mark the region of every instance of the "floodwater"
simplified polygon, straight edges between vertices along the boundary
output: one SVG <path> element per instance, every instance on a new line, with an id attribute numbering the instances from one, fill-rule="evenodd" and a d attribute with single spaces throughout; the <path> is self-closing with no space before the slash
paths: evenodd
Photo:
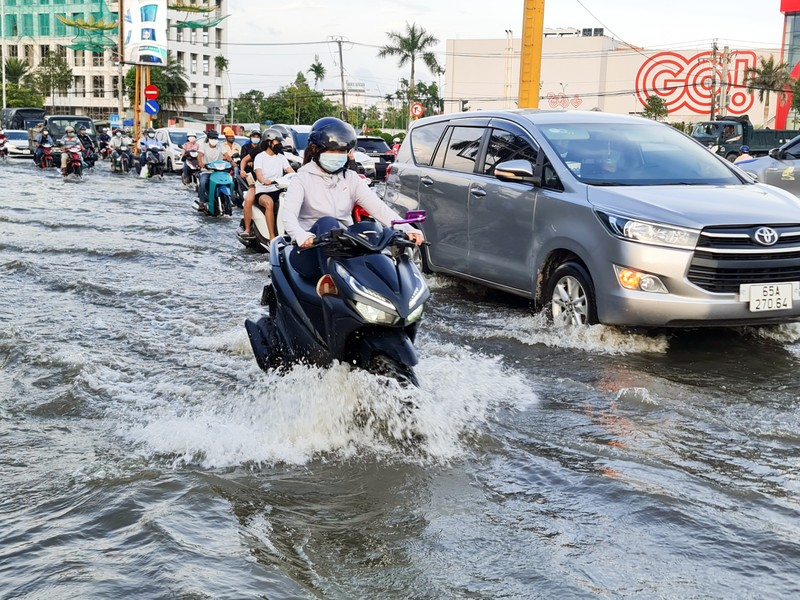
<path id="1" fill-rule="evenodd" d="M 171 598 L 194 599 L 305 598 L 367 599 L 688 598 L 795 598 L 800 596 L 800 326 L 648 334 L 601 327 L 555 330 L 530 313 L 527 303 L 439 276 L 428 278 L 433 292 L 418 341 L 420 390 L 407 390 L 342 365 L 326 369 L 299 367 L 280 377 L 257 369 L 242 322 L 264 313 L 258 299 L 267 273 L 263 255 L 251 254 L 234 239 L 239 219 L 199 217 L 176 177 L 153 181 L 111 175 L 102 163 L 80 183 L 64 183 L 55 171 L 42 174 L 25 161 L 0 167 L 0 599 Z M 397 409 L 410 394 L 419 408 L 412 416 Z M 408 443 L 417 432 L 425 436 L 421 445 Z"/>

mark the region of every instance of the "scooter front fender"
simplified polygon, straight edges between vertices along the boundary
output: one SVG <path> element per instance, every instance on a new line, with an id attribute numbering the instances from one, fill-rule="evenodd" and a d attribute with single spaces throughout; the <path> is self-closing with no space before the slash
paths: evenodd
<path id="1" fill-rule="evenodd" d="M 372 356 L 377 353 L 382 353 L 404 365 L 412 367 L 418 363 L 418 357 L 412 341 L 403 329 L 373 329 L 367 332 L 358 333 L 358 342 L 357 351 L 359 356 L 360 364 L 364 365 L 368 363 Z"/>

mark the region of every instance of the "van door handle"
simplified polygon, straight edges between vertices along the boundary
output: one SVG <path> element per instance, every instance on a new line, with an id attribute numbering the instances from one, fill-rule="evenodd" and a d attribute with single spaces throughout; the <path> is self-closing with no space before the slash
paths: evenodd
<path id="1" fill-rule="evenodd" d="M 428 176 L 425 176 L 420 179 L 420 181 L 423 185 L 428 186 L 433 185 L 434 183 L 433 179 Z"/>
<path id="2" fill-rule="evenodd" d="M 484 189 L 478 187 L 474 187 L 470 189 L 470 193 L 474 196 L 477 197 L 485 197 L 487 193 Z"/>

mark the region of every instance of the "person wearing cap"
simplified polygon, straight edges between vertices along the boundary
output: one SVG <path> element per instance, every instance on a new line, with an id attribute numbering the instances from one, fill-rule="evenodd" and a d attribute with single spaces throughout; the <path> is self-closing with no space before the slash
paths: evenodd
<path id="1" fill-rule="evenodd" d="M 217 131 L 212 129 L 208 131 L 206 141 L 201 147 L 198 156 L 198 162 L 201 169 L 205 168 L 207 164 L 224 159 L 222 149 L 219 143 L 219 135 Z M 202 205 L 206 204 L 208 200 L 207 191 L 208 193 L 208 184 L 211 172 L 201 172 L 198 176 L 198 195 Z"/>
<path id="2" fill-rule="evenodd" d="M 241 156 L 242 150 L 241 146 L 235 141 L 235 133 L 231 127 L 224 127 L 223 133 L 225 140 L 222 144 L 223 159 L 229 162 L 233 163 L 233 155 L 235 154 Z"/>
<path id="3" fill-rule="evenodd" d="M 59 144 L 61 148 L 61 165 L 62 175 L 66 175 L 68 157 L 68 153 L 66 150 L 71 147 L 79 147 L 82 156 L 85 148 L 76 134 L 75 129 L 71 126 L 67 126 L 65 129 L 65 135 L 60 139 Z"/>
<path id="4" fill-rule="evenodd" d="M 318 249 L 312 249 L 315 237 L 335 229 L 347 227 L 353 224 L 352 213 L 356 204 L 367 210 L 372 217 L 385 227 L 391 226 L 392 221 L 402 220 L 401 216 L 384 203 L 358 174 L 347 168 L 348 154 L 356 145 L 356 134 L 352 126 L 335 117 L 324 117 L 312 125 L 304 158 L 304 164 L 292 180 L 283 199 L 282 219 L 285 231 L 300 248 L 312 250 L 301 252 L 296 247 L 289 256 L 293 266 L 304 277 L 317 278 L 326 272 L 327 256 Z M 401 224 L 398 228 L 404 231 L 408 237 L 418 245 L 424 241 L 423 232 L 407 224 Z"/>
<path id="5" fill-rule="evenodd" d="M 38 167 L 43 153 L 42 145 L 47 143 L 48 144 L 54 145 L 54 141 L 49 132 L 46 128 L 42 128 L 39 134 L 35 137 L 34 142 L 36 146 L 34 153 L 34 162 Z"/>
<path id="6" fill-rule="evenodd" d="M 189 176 L 188 169 L 188 165 L 186 161 L 187 154 L 192 151 L 196 151 L 199 153 L 201 147 L 194 132 L 188 132 L 186 141 L 181 145 L 182 151 L 183 168 L 182 171 L 182 182 L 186 183 Z"/>
<path id="7" fill-rule="evenodd" d="M 255 197 L 255 183 L 254 162 L 257 155 L 261 153 L 261 130 L 255 129 L 250 131 L 249 141 L 242 145 L 242 159 L 240 163 L 240 172 L 248 184 L 248 190 L 245 195 L 244 200 L 244 207 L 245 215 L 251 214 L 252 207 Z M 250 219 L 245 218 L 245 231 L 239 234 L 246 237 L 250 235 L 249 226 Z"/>
<path id="8" fill-rule="evenodd" d="M 163 164 L 164 163 L 163 152 L 164 144 L 156 139 L 156 132 L 154 128 L 150 127 L 145 130 L 143 137 L 139 141 L 138 145 L 140 152 L 139 161 L 140 159 L 140 170 L 146 167 L 148 151 L 152 150 L 156 152 L 159 162 Z"/>
<path id="9" fill-rule="evenodd" d="M 754 159 L 754 157 L 749 154 L 750 150 L 749 146 L 743 144 L 739 149 L 739 156 L 734 160 L 734 164 L 744 161 Z"/>

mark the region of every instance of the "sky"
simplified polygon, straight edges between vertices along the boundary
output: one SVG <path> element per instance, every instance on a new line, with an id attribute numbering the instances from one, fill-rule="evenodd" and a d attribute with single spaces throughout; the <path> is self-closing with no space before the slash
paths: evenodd
<path id="1" fill-rule="evenodd" d="M 404 32 L 406 22 L 415 22 L 440 40 L 435 52 L 444 67 L 446 39 L 502 39 L 509 28 L 517 38 L 522 33 L 523 0 L 342 0 L 338 2 L 326 0 L 229 0 L 230 16 L 227 21 L 230 65 L 230 85 L 234 96 L 254 88 L 270 94 L 293 81 L 298 71 L 306 72 L 317 56 L 327 70 L 326 79 L 317 87 L 340 89 L 338 45 L 329 41 L 335 37 L 343 37 L 342 52 L 346 79 L 363 82 L 369 95 L 377 99 L 395 91 L 400 78 L 408 78 L 410 69 L 398 67 L 396 58 L 377 58 L 378 49 L 387 42 L 386 31 Z M 694 0 L 545 0 L 544 28 L 567 27 L 604 27 L 606 34 L 628 43 L 650 49 L 672 50 L 708 48 L 716 38 L 720 47 L 727 44 L 733 48 L 780 48 L 783 26 L 779 0 L 727 0 L 720 3 Z M 418 65 L 417 81 L 435 80 L 423 65 Z M 306 73 L 312 86 L 314 77 Z"/>

